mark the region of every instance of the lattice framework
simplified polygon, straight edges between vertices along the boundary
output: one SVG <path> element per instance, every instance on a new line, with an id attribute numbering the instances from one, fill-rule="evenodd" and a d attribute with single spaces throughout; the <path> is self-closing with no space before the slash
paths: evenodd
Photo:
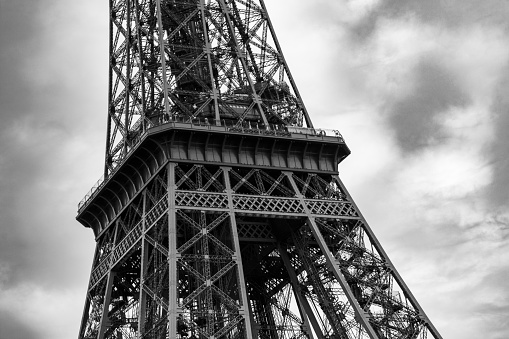
<path id="1" fill-rule="evenodd" d="M 191 122 L 199 119 L 211 124 L 234 126 L 240 130 L 252 130 L 255 124 L 257 130 L 284 130 L 284 126 L 313 127 L 285 60 L 269 19 L 263 0 L 110 0 L 110 48 L 109 107 L 105 174 L 110 173 L 124 158 L 148 128 L 171 121 Z"/>

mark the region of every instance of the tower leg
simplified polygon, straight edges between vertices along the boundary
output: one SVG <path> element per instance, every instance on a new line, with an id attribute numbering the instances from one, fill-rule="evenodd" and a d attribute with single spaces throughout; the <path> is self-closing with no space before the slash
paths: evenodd
<path id="1" fill-rule="evenodd" d="M 252 327 L 250 313 L 249 311 L 250 307 L 247 294 L 241 252 L 236 221 L 234 210 L 231 184 L 229 178 L 229 173 L 230 168 L 226 167 L 222 167 L 228 199 L 228 204 L 232 230 L 232 235 L 235 253 L 235 257 L 234 259 L 236 263 L 238 272 L 239 287 L 241 295 L 241 301 L 240 314 L 244 319 L 244 326 L 246 333 L 246 339 L 253 339 Z"/>
<path id="2" fill-rule="evenodd" d="M 99 332 L 98 339 L 103 339 L 107 328 L 110 325 L 108 317 L 110 302 L 111 304 L 111 297 L 113 285 L 113 282 L 115 278 L 115 273 L 111 271 L 108 275 L 106 286 L 106 292 L 104 297 L 104 301 L 102 314 L 101 321 L 99 327 Z"/>
<path id="3" fill-rule="evenodd" d="M 142 194 L 143 195 L 142 202 L 143 206 L 142 219 L 142 223 L 143 235 L 141 239 L 141 256 L 139 286 L 139 308 L 138 313 L 137 334 L 136 338 L 141 339 L 144 332 L 144 326 L 146 318 L 146 309 L 147 297 L 146 293 L 142 287 L 146 278 L 147 267 L 148 261 L 148 243 L 145 237 L 145 233 L 147 226 L 146 213 L 147 215 L 147 190 L 145 189 Z"/>
<path id="4" fill-rule="evenodd" d="M 323 333 L 322 333 L 317 321 L 302 293 L 298 280 L 287 253 L 286 246 L 279 244 L 278 248 L 279 252 L 289 276 L 294 294 L 296 299 L 300 314 L 303 321 L 303 329 L 306 334 L 309 338 L 315 338 L 311 330 L 310 321 L 314 331 L 320 339 L 323 337 Z"/>
<path id="5" fill-rule="evenodd" d="M 314 236 L 322 253 L 324 256 L 329 269 L 341 286 L 350 304 L 355 311 L 357 317 L 362 326 L 369 336 L 370 339 L 378 339 L 377 335 L 371 326 L 364 311 L 360 306 L 357 300 L 353 294 L 345 278 L 339 269 L 337 261 L 331 253 L 321 233 L 317 226 L 313 217 L 308 217 L 306 222 Z M 297 194 L 297 196 L 301 201 L 303 208 L 308 216 L 312 215 L 305 202 L 304 197 L 301 193 L 290 172 L 285 172 L 293 188 Z"/>
<path id="6" fill-rule="evenodd" d="M 168 323 L 168 330 L 170 335 L 177 335 L 178 330 L 177 327 L 177 319 L 179 316 L 177 300 L 178 299 L 177 292 L 178 285 L 177 270 L 177 262 L 178 258 L 177 251 L 177 233 L 175 201 L 175 168 L 176 164 L 171 162 L 167 165 L 168 179 L 167 183 L 168 197 L 168 204 L 169 208 L 168 213 L 168 244 L 169 248 L 168 253 L 169 279 L 169 294 L 168 298 L 169 302 Z"/>

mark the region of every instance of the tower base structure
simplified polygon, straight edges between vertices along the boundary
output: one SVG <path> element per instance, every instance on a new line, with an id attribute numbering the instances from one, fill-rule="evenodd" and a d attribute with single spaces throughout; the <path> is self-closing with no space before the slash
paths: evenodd
<path id="1" fill-rule="evenodd" d="M 115 171 L 80 206 L 77 219 L 84 225 L 93 229 L 97 243 L 79 336 L 80 339 L 127 338 L 231 339 L 236 338 L 335 338 L 339 339 L 368 338 L 441 338 L 399 275 L 338 177 L 337 164 L 350 153 L 341 136 L 311 129 L 286 129 L 266 131 L 253 128 L 232 129 L 224 126 L 169 122 L 149 130 Z"/>

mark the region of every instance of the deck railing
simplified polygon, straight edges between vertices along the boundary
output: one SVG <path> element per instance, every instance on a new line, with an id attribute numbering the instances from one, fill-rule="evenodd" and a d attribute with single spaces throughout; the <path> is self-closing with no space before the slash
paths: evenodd
<path id="1" fill-rule="evenodd" d="M 344 139 L 338 130 L 315 128 L 310 128 L 272 124 L 267 125 L 263 123 L 255 121 L 245 121 L 239 125 L 235 121 L 222 119 L 218 121 L 214 119 L 200 118 L 191 119 L 181 117 L 167 118 L 162 115 L 145 121 L 144 125 L 139 121 L 134 124 L 131 130 L 131 136 L 129 150 L 116 165 L 113 170 L 109 172 L 107 176 L 103 175 L 92 187 L 82 200 L 78 203 L 78 213 L 92 199 L 108 180 L 121 166 L 124 160 L 128 158 L 130 151 L 134 150 L 149 130 L 155 127 L 166 125 L 168 127 L 182 127 L 182 125 L 187 125 L 191 128 L 208 129 L 216 131 L 223 131 L 235 133 L 241 133 L 261 135 L 270 135 L 291 137 L 294 134 L 299 134 L 318 137 L 335 137 L 344 143 Z M 125 143 L 121 140 L 113 150 L 113 155 Z"/>

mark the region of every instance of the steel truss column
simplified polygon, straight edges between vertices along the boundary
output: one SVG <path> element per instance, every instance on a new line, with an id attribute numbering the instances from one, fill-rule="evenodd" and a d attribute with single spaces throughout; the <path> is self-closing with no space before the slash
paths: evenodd
<path id="1" fill-rule="evenodd" d="M 306 222 L 317 242 L 320 249 L 326 260 L 327 266 L 341 286 L 351 306 L 352 306 L 359 321 L 371 339 L 379 339 L 379 338 L 370 324 L 366 314 L 359 304 L 341 271 L 335 258 L 330 251 L 315 221 L 304 200 L 304 196 L 301 194 L 299 189 L 293 178 L 292 172 L 284 172 L 296 193 L 297 198 L 301 199 L 301 204 L 303 208 L 308 216 Z"/>
<path id="2" fill-rule="evenodd" d="M 249 308 L 250 308 L 248 300 L 246 285 L 242 261 L 240 245 L 233 203 L 233 192 L 230 181 L 229 175 L 230 167 L 222 167 L 225 181 L 226 191 L 228 198 L 228 205 L 231 224 L 233 242 L 235 254 L 234 260 L 237 266 L 237 271 L 239 283 L 239 287 L 241 294 L 241 301 L 240 312 L 244 319 L 246 336 L 247 339 L 253 339 L 251 320 Z"/>
<path id="3" fill-rule="evenodd" d="M 80 338 L 84 337 L 88 318 L 88 314 L 90 310 L 91 299 L 90 290 L 90 286 L 88 286 L 87 289 L 86 299 L 83 311 L 82 318 L 80 326 L 79 333 L 78 337 Z M 99 247 L 97 244 L 94 253 L 94 259 L 98 257 L 99 253 Z M 92 264 L 90 276 L 92 275 L 92 273 L 96 266 L 94 262 Z"/>
<path id="4" fill-rule="evenodd" d="M 166 62 L 165 45 L 163 27 L 162 21 L 162 17 L 161 0 L 156 0 L 157 8 L 157 16 L 158 34 L 160 53 L 160 60 L 162 72 L 164 100 L 165 114 L 170 114 L 168 91 L 167 67 Z"/>
<path id="5" fill-rule="evenodd" d="M 99 325 L 99 330 L 97 338 L 102 339 L 104 338 L 104 334 L 109 324 L 108 313 L 110 304 L 113 285 L 114 280 L 116 275 L 114 271 L 112 271 L 111 265 L 109 272 L 107 276 L 107 279 L 102 308 L 102 314 L 101 319 Z M 112 243 L 114 247 L 117 243 L 118 231 L 119 223 L 117 218 L 117 221 L 110 227 L 113 227 L 113 241 Z"/>
<path id="6" fill-rule="evenodd" d="M 103 318 L 106 300 L 104 296 L 107 292 L 107 283 L 109 280 L 109 273 L 99 281 L 93 284 L 93 273 L 104 259 L 104 257 L 108 257 L 110 253 L 104 254 L 107 251 L 111 252 L 112 248 L 114 248 L 116 239 L 116 222 L 109 231 L 96 239 L 97 243 L 92 268 L 91 275 L 87 289 L 87 297 L 85 305 L 84 314 L 79 334 L 79 339 L 86 338 L 90 336 L 98 337 Z M 93 310 L 89 310 L 91 306 Z M 102 300 L 102 302 L 97 302 Z"/>
<path id="7" fill-rule="evenodd" d="M 147 189 L 144 189 L 143 193 L 143 202 L 142 225 L 142 229 L 143 231 L 141 241 L 141 256 L 139 286 L 139 303 L 138 320 L 137 337 L 141 339 L 145 329 L 144 327 L 146 315 L 146 305 L 147 295 L 143 287 L 144 282 L 147 268 L 148 260 L 148 245 L 147 241 L 145 237 L 145 233 L 147 225 L 146 221 L 147 207 Z"/>
<path id="8" fill-rule="evenodd" d="M 309 339 L 310 338 L 315 338 L 311 330 L 310 321 L 314 331 L 320 339 L 324 336 L 314 315 L 311 311 L 306 299 L 303 295 L 294 269 L 291 264 L 288 254 L 286 246 L 278 242 L 278 247 L 279 253 L 287 271 L 289 276 L 292 287 L 293 292 L 296 299 L 299 310 L 303 323 L 303 328 Z"/>
<path id="9" fill-rule="evenodd" d="M 168 248 L 169 284 L 169 292 L 168 329 L 170 337 L 176 337 L 177 331 L 177 318 L 179 314 L 177 299 L 177 290 L 178 286 L 177 275 L 177 262 L 178 258 L 177 245 L 176 207 L 175 204 L 175 193 L 176 189 L 175 180 L 175 171 L 176 163 L 171 162 L 167 164 L 168 177 L 167 185 L 168 197 L 167 195 L 168 203 Z"/>
<path id="10" fill-rule="evenodd" d="M 113 286 L 113 281 L 115 277 L 115 272 L 111 271 L 110 271 L 108 275 L 105 294 L 104 299 L 102 315 L 99 328 L 99 333 L 97 338 L 99 339 L 103 339 L 109 321 L 108 318 L 109 307 L 111 299 L 111 295 Z"/>
<path id="11" fill-rule="evenodd" d="M 211 57 L 212 52 L 210 40 L 208 34 L 208 30 L 206 21 L 205 16 L 205 0 L 200 0 L 199 6 L 202 20 L 203 30 L 205 32 L 204 36 L 205 42 L 205 49 L 207 57 L 207 61 L 209 70 L 209 74 L 211 82 L 212 91 L 212 95 L 214 102 L 214 107 L 216 123 L 218 125 L 220 125 L 220 115 L 218 101 L 218 89 L 214 83 L 213 67 Z"/>
<path id="12" fill-rule="evenodd" d="M 147 296 L 146 291 L 142 288 L 145 278 L 146 271 L 148 262 L 148 244 L 144 236 L 142 239 L 141 252 L 141 261 L 140 280 L 139 303 L 138 326 L 137 332 L 138 338 L 142 338 L 142 336 L 145 330 L 144 326 L 146 317 L 146 308 Z"/>
<path id="13" fill-rule="evenodd" d="M 252 92 L 253 100 L 256 104 L 265 125 L 268 125 L 268 121 L 262 106 L 260 98 L 256 92 L 254 84 L 249 74 L 248 67 L 245 56 L 245 52 L 239 48 L 240 45 L 238 41 L 235 33 L 235 29 L 231 20 L 230 15 L 230 11 L 226 4 L 224 0 L 218 0 L 222 9 L 227 22 L 230 33 L 230 37 L 234 43 L 237 52 L 243 68 L 246 74 L 246 80 L 247 80 Z"/>
<path id="14" fill-rule="evenodd" d="M 90 295 L 88 292 L 87 295 L 85 303 L 80 326 L 78 337 L 80 339 L 84 337 L 87 323 L 88 322 L 91 300 Z"/>
<path id="15" fill-rule="evenodd" d="M 111 110 L 108 106 L 107 122 L 106 135 L 106 143 L 105 147 L 106 149 L 104 157 L 104 164 L 103 177 L 107 177 L 110 170 L 109 165 L 110 159 L 111 137 L 112 123 Z M 111 66 L 111 58 L 113 54 L 113 20 L 110 19 L 109 22 L 109 59 L 109 63 Z M 111 103 L 113 95 L 112 96 L 113 71 L 110 65 L 108 72 L 108 103 Z M 109 0 L 109 13 L 111 17 L 113 6 L 113 0 Z"/>
<path id="16" fill-rule="evenodd" d="M 132 23 L 131 18 L 131 12 L 132 8 L 131 4 L 131 0 L 126 0 L 127 14 L 127 38 L 125 42 L 126 44 L 126 78 L 128 90 L 131 85 L 131 39 L 129 38 L 132 36 L 131 27 Z M 128 128 L 130 121 L 130 95 L 126 93 L 125 98 L 125 108 L 124 127 Z M 123 140 L 123 151 L 126 155 L 128 151 L 129 141 L 126 136 Z"/>
<path id="17" fill-rule="evenodd" d="M 269 17 L 268 12 L 265 5 L 264 0 L 260 0 L 260 5 L 262 8 L 271 33 L 277 50 L 281 51 L 281 48 L 271 21 Z M 301 97 L 293 77 L 287 64 L 283 54 L 281 53 L 280 57 L 282 60 L 283 66 L 287 72 L 288 78 L 295 91 L 296 95 L 300 99 Z M 299 104 L 302 107 L 307 127 L 314 128 L 313 124 L 302 100 L 299 100 Z"/>

